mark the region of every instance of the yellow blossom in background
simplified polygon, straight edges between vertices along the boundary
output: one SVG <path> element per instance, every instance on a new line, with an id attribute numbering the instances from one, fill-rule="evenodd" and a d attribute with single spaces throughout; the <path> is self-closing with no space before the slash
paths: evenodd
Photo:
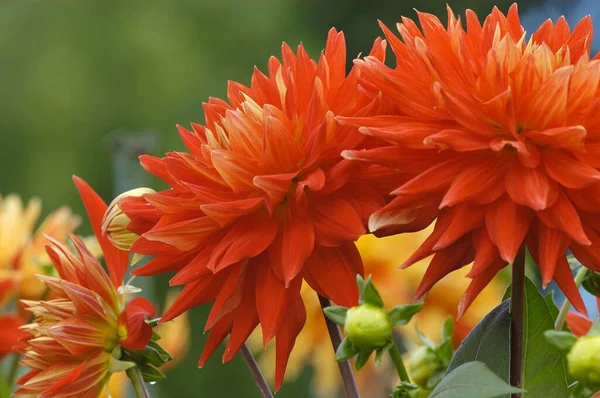
<path id="1" fill-rule="evenodd" d="M 157 326 L 154 330 L 161 338 L 159 342 L 162 348 L 166 350 L 174 359 L 166 363 L 158 369 L 162 372 L 166 373 L 175 367 L 180 361 L 184 359 L 189 350 L 190 338 L 190 331 L 189 314 L 186 312 L 171 321 Z M 108 384 L 108 392 L 111 394 L 108 396 L 106 391 L 103 391 L 99 398 L 128 398 L 127 389 L 130 383 L 125 373 L 121 372 L 112 375 Z M 168 308 L 176 297 L 178 293 L 173 290 L 168 292 L 164 308 Z"/>
<path id="2" fill-rule="evenodd" d="M 366 275 L 370 274 L 388 309 L 394 306 L 411 302 L 426 269 L 428 258 L 419 264 L 404 270 L 398 270 L 398 266 L 415 251 L 431 232 L 430 228 L 421 232 L 382 238 L 377 238 L 370 235 L 360 238 L 357 245 L 362 256 Z M 291 380 L 297 378 L 305 366 L 311 366 L 315 393 L 321 398 L 337 397 L 341 386 L 341 379 L 321 309 L 315 292 L 304 284 L 302 291 L 303 299 L 306 305 L 307 317 L 306 325 L 300 334 L 290 358 L 286 379 Z M 418 342 L 415 326 L 431 339 L 438 342 L 441 338 L 441 326 L 449 315 L 456 318 L 459 300 L 470 282 L 466 275 L 470 269 L 470 265 L 452 273 L 436 285 L 427 295 L 423 309 L 407 326 L 394 329 L 401 334 L 405 344 L 409 350 L 416 348 Z M 493 308 L 499 303 L 505 290 L 505 284 L 494 280 L 480 295 L 471 307 L 456 324 L 455 344 L 459 343 L 478 322 Z M 390 391 L 396 381 L 395 373 L 389 361 L 385 360 L 381 368 L 376 368 L 371 359 L 368 364 L 356 374 L 357 382 L 362 393 L 366 396 L 383 396 Z M 274 359 L 274 347 L 269 346 L 259 359 L 261 369 L 273 381 L 275 368 Z M 258 352 L 262 347 L 262 338 L 259 330 L 250 337 L 249 345 Z"/>
<path id="3" fill-rule="evenodd" d="M 68 236 L 80 223 L 80 218 L 72 213 L 70 209 L 62 207 L 50 214 L 37 229 L 34 229 L 40 215 L 41 207 L 41 201 L 35 197 L 25 205 L 17 195 L 11 194 L 0 198 L 0 281 L 11 281 L 13 289 L 6 292 L 5 297 L 0 297 L 2 305 L 12 294 L 16 293 L 20 299 L 36 300 L 46 288 L 34 275 L 44 273 L 44 266 L 51 264 L 43 246 L 47 243 L 45 235 L 51 236 L 61 242 L 65 242 Z"/>

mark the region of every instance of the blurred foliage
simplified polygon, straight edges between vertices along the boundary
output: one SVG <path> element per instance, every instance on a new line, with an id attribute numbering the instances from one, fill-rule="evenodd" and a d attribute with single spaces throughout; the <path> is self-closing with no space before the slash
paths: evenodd
<path id="1" fill-rule="evenodd" d="M 16 192 L 27 198 L 36 195 L 43 199 L 45 214 L 61 205 L 69 205 L 81 214 L 83 209 L 70 178 L 73 173 L 85 178 L 106 200 L 110 200 L 116 185 L 111 168 L 109 135 L 127 132 L 155 132 L 159 139 L 153 154 L 183 149 L 174 125 L 202 121 L 201 103 L 211 96 L 224 96 L 228 78 L 248 84 L 253 65 L 264 69 L 270 55 L 279 53 L 282 40 L 295 46 L 302 40 L 312 55 L 317 55 L 331 26 L 346 31 L 349 57 L 368 51 L 372 42 L 380 33 L 376 20 L 380 19 L 391 27 L 403 15 L 415 17 L 414 7 L 439 15 L 442 20 L 446 19 L 445 0 L 306 0 L 302 1 L 180 0 L 174 1 L 46 0 L 14 1 L 1 0 L 0 8 L 0 193 Z M 205 341 L 202 333 L 206 307 L 192 312 L 192 350 L 185 359 L 160 386 L 166 396 L 190 397 L 194 396 L 217 397 L 227 396 L 258 397 L 239 357 L 230 364 L 221 365 L 217 355 L 201 372 L 195 365 Z M 464 0 L 447 0 L 458 15 L 469 7 L 484 16 L 495 3 L 504 11 L 512 1 Z M 283 386 L 281 397 L 310 397 L 306 373 L 297 383 Z M 167 284 L 160 283 L 157 292 L 164 294 Z"/>

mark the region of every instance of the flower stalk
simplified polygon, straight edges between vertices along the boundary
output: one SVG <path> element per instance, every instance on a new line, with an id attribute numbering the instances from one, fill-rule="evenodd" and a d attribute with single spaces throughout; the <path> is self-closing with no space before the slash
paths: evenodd
<path id="1" fill-rule="evenodd" d="M 410 380 L 405 366 L 402 360 L 400 353 L 396 344 L 394 343 L 393 347 L 388 351 L 391 358 L 394 364 L 397 373 L 401 382 L 409 382 Z"/>
<path id="2" fill-rule="evenodd" d="M 267 382 L 258 365 L 247 344 L 243 344 L 240 350 L 241 354 L 261 394 L 261 398 L 273 398 L 273 395 Z"/>
<path id="3" fill-rule="evenodd" d="M 338 361 L 338 365 L 343 381 L 346 392 L 348 398 L 359 398 L 360 396 L 352 370 L 349 359 L 344 361 Z M 342 335 L 339 327 L 326 316 L 325 317 L 326 324 L 334 350 L 336 352 L 342 341 Z M 323 310 L 331 305 L 330 300 L 320 295 L 319 296 L 319 301 Z"/>
<path id="4" fill-rule="evenodd" d="M 571 307 L 570 301 L 566 298 L 560 309 L 559 314 L 555 322 L 555 329 L 559 331 L 563 329 L 569 311 Z M 582 266 L 577 273 L 575 277 L 575 283 L 578 288 L 580 286 L 587 275 L 589 271 L 586 267 Z"/>
<path id="5" fill-rule="evenodd" d="M 136 398 L 149 398 L 151 397 L 144 382 L 140 369 L 137 365 L 126 370 L 126 373 L 130 380 L 134 390 Z"/>
<path id="6" fill-rule="evenodd" d="M 515 387 L 522 387 L 523 362 L 523 345 L 524 313 L 525 269 L 525 246 L 523 245 L 519 250 L 512 265 L 511 303 L 510 354 L 510 383 Z M 513 398 L 521 398 L 521 393 L 515 393 L 510 396 Z"/>

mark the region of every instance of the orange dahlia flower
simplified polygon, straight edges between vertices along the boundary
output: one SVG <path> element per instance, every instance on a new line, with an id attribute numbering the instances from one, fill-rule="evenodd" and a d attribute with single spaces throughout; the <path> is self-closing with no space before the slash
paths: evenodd
<path id="1" fill-rule="evenodd" d="M 83 200 L 96 236 L 103 250 L 108 270 L 108 274 L 81 240 L 75 236 L 71 236 L 75 252 L 66 245 L 53 239 L 46 250 L 58 273 L 58 278 L 46 276 L 39 277 L 52 292 L 54 298 L 47 301 L 22 301 L 23 306 L 34 315 L 34 322 L 22 328 L 30 334 L 25 343 L 23 365 L 32 369 L 16 382 L 22 386 L 14 393 L 18 395 L 33 395 L 41 397 L 97 397 L 109 378 L 110 372 L 123 370 L 136 364 L 121 361 L 122 349 L 137 350 L 145 347 L 152 337 L 152 329 L 144 320 L 153 314 L 152 304 L 139 296 L 126 304 L 120 287 L 128 264 L 128 252 L 117 250 L 101 233 L 101 222 L 107 206 L 83 180 L 73 178 Z"/>
<path id="2" fill-rule="evenodd" d="M 392 192 L 394 200 L 370 218 L 369 229 L 383 233 L 420 230 L 437 219 L 434 231 L 424 243 L 403 265 L 408 266 L 428 256 L 433 258 L 417 294 L 422 295 L 447 274 L 473 261 L 472 281 L 462 301 L 462 312 L 501 268 L 513 261 L 524 241 L 540 269 L 545 286 L 554 279 L 579 311 L 586 311 L 564 254 L 569 249 L 588 268 L 600 271 L 600 92 L 600 60 L 590 60 L 592 25 L 589 17 L 584 18 L 572 31 L 563 17 L 554 24 L 548 20 L 529 38 L 523 30 L 515 3 L 505 16 L 495 8 L 482 25 L 473 11 L 466 12 L 466 29 L 449 8 L 447 28 L 433 15 L 418 12 L 421 29 L 411 20 L 404 17 L 398 27 L 401 39 L 381 25 L 397 59 L 396 68 L 388 68 L 379 58 L 369 57 L 357 63 L 364 79 L 381 91 L 384 97 L 396 105 L 395 115 L 338 119 L 343 123 L 359 126 L 362 133 L 385 139 L 390 146 L 367 151 L 346 151 L 345 158 L 391 165 L 401 174 L 411 178 Z"/>
<path id="3" fill-rule="evenodd" d="M 344 35 L 331 29 L 325 49 L 317 63 L 311 60 L 301 44 L 296 53 L 284 43 L 281 61 L 273 57 L 269 60 L 267 76 L 255 69 L 250 88 L 231 81 L 228 88 L 229 103 L 212 97 L 204 106 L 206 125 L 192 124 L 193 132 L 179 127 L 181 137 L 190 152 L 171 152 L 161 159 L 143 155 L 140 162 L 151 173 L 166 181 L 171 187 L 163 192 L 122 199 L 118 205 L 131 220 L 127 229 L 142 236 L 131 246 L 134 252 L 156 256 L 151 262 L 135 271 L 135 275 L 153 275 L 167 271 L 177 271 L 170 285 L 184 285 L 184 289 L 161 320 L 169 320 L 199 303 L 214 302 L 205 327 L 211 331 L 199 365 L 203 365 L 226 335 L 231 335 L 222 360 L 231 360 L 257 324 L 261 323 L 265 343 L 275 337 L 278 352 L 276 389 L 280 387 L 290 351 L 306 317 L 300 291 L 303 279 L 318 293 L 342 305 L 355 305 L 358 295 L 355 278 L 363 269 L 354 241 L 364 234 L 367 217 L 383 205 L 383 194 L 354 175 L 358 164 L 342 159 L 341 150 L 365 147 L 368 141 L 353 129 L 337 126 L 336 115 L 370 115 L 381 109 L 379 98 L 370 88 L 357 84 L 360 72 L 356 67 L 346 76 L 346 53 Z M 370 55 L 383 61 L 384 42 L 378 38 Z"/>

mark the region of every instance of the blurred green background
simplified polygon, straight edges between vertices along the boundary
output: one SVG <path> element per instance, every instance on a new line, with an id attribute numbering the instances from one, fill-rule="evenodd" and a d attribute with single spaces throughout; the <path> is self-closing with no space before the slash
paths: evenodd
<path id="1" fill-rule="evenodd" d="M 372 42 L 380 33 L 376 20 L 381 19 L 390 27 L 403 15 L 415 17 L 413 7 L 439 15 L 442 20 L 446 19 L 445 0 L 338 0 L 287 1 L 213 0 L 144 1 L 24 0 L 0 1 L 0 193 L 16 192 L 26 198 L 36 195 L 43 199 L 44 215 L 60 205 L 68 205 L 81 215 L 83 210 L 71 181 L 72 173 L 83 177 L 108 201 L 120 190 L 143 184 L 158 185 L 156 181 L 146 182 L 135 160 L 140 148 L 129 148 L 119 151 L 111 142 L 130 133 L 153 133 L 156 141 L 149 151 L 156 155 L 183 148 L 174 125 L 202 121 L 201 103 L 211 96 L 224 96 L 227 80 L 236 80 L 248 85 L 253 66 L 264 68 L 270 55 L 279 53 L 282 40 L 295 46 L 302 40 L 312 56 L 317 56 L 324 43 L 329 28 L 333 26 L 346 32 L 349 57 L 368 51 Z M 163 391 L 162 396 L 185 397 L 258 397 L 252 382 L 240 358 L 222 366 L 218 352 L 204 369 L 199 370 L 196 364 L 204 343 L 203 326 L 207 308 L 197 308 L 192 313 L 192 350 L 181 364 L 171 372 L 167 380 L 152 388 L 153 392 Z M 468 7 L 483 15 L 495 4 L 505 11 L 512 1 L 466 0 L 448 0 L 456 13 L 463 14 Z M 308 369 L 298 382 L 285 384 L 278 397 L 311 397 Z M 157 296 L 162 296 L 167 286 L 165 277 L 156 283 Z M 520 11 L 526 11 L 528 3 L 522 2 Z M 119 165 L 116 175 L 113 164 Z M 79 231 L 89 232 L 88 226 Z"/>

